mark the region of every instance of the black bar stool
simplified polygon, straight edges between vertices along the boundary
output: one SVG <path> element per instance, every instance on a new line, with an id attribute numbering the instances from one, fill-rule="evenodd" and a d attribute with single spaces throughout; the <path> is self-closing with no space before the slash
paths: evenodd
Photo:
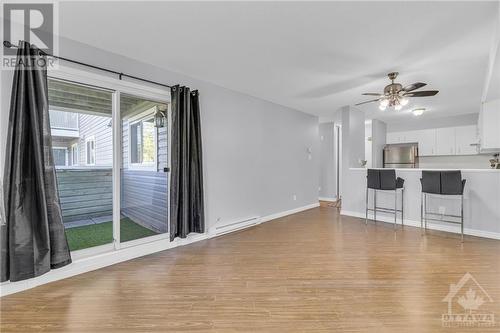
<path id="1" fill-rule="evenodd" d="M 368 218 L 368 211 L 374 211 L 374 220 L 376 223 L 376 213 L 377 211 L 381 212 L 392 213 L 394 214 L 394 228 L 396 225 L 397 217 L 397 213 L 400 212 L 402 225 L 404 225 L 404 216 L 403 212 L 404 200 L 404 179 L 397 177 L 394 169 L 368 169 L 367 172 L 366 205 L 365 220 L 365 224 L 367 224 Z M 394 208 L 378 207 L 376 199 L 377 191 L 394 191 Z M 372 189 L 374 194 L 374 200 L 373 209 L 368 207 L 369 189 Z M 397 210 L 397 191 L 401 189 L 401 209 Z"/>
<path id="2" fill-rule="evenodd" d="M 461 178 L 461 171 L 457 170 L 458 171 L 422 171 L 421 186 L 422 186 L 421 207 L 421 228 L 427 229 L 427 220 L 459 224 L 461 225 L 461 238 L 463 243 L 464 220 L 463 207 L 463 194 L 466 180 Z M 460 215 L 447 214 L 443 214 L 427 211 L 427 194 L 446 196 L 459 196 L 461 204 L 460 209 Z M 461 220 L 447 220 L 443 217 L 448 217 Z M 435 217 L 440 216 L 442 217 L 439 219 Z"/>

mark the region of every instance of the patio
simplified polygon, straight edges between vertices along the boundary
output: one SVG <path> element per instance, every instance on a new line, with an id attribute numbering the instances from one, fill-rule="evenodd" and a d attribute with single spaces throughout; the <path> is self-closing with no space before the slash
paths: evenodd
<path id="1" fill-rule="evenodd" d="M 80 250 L 113 242 L 112 203 L 113 194 L 112 189 L 112 169 L 108 167 L 71 167 L 57 169 L 57 177 L 64 223 L 68 242 L 71 251 Z M 166 178 L 163 173 L 123 170 L 122 176 L 120 242 L 125 242 L 167 232 L 166 217 Z"/>
<path id="2" fill-rule="evenodd" d="M 66 232 L 67 240 L 71 251 L 79 250 L 92 247 L 111 243 L 113 240 L 113 226 L 112 221 L 108 221 L 104 222 L 74 227 L 67 227 Z M 121 243 L 150 236 L 157 235 L 158 233 L 133 222 L 130 218 L 122 218 L 120 225 L 120 233 Z"/>

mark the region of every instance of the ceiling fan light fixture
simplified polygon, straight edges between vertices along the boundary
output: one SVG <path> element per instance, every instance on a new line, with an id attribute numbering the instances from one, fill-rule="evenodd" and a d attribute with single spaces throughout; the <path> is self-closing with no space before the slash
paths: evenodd
<path id="1" fill-rule="evenodd" d="M 425 108 L 419 108 L 412 110 L 412 112 L 414 116 L 419 116 L 423 114 L 425 110 Z"/>
<path id="2" fill-rule="evenodd" d="M 429 90 L 425 91 L 417 90 L 427 85 L 426 83 L 418 82 L 405 86 L 395 81 L 398 75 L 398 72 L 392 72 L 387 75 L 391 81 L 390 85 L 385 86 L 382 93 L 364 93 L 361 95 L 370 96 L 378 96 L 378 98 L 355 104 L 356 106 L 374 102 L 379 102 L 379 109 L 384 110 L 388 107 L 393 108 L 397 111 L 399 111 L 405 106 L 409 104 L 409 98 L 420 97 L 429 97 L 434 96 L 440 91 L 436 90 Z"/>
<path id="3" fill-rule="evenodd" d="M 384 108 L 385 109 L 389 104 L 389 100 L 387 99 L 382 99 L 380 102 L 380 106 Z"/>

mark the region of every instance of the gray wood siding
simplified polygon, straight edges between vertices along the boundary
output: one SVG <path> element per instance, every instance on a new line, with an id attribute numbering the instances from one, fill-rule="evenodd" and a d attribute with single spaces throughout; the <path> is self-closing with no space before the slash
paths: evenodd
<path id="1" fill-rule="evenodd" d="M 167 128 L 159 128 L 157 134 L 157 166 L 156 170 L 143 170 L 129 169 L 129 139 L 128 135 L 129 131 L 128 120 L 122 120 L 122 155 L 121 200 L 121 213 L 130 218 L 135 222 L 158 232 L 167 232 L 167 223 L 168 217 L 167 213 L 168 205 L 167 181 L 168 173 L 163 173 L 163 168 L 168 166 L 167 160 L 168 156 L 168 133 Z"/>
<path id="2" fill-rule="evenodd" d="M 83 166 L 86 165 L 86 153 L 85 140 L 94 135 L 96 142 L 96 166 L 112 166 L 112 127 L 109 126 L 111 120 L 111 116 L 107 117 L 87 114 L 79 114 L 79 132 L 80 136 L 79 143 L 79 165 Z"/>
<path id="3" fill-rule="evenodd" d="M 121 179 L 121 214 L 131 219 L 135 222 L 143 226 L 158 232 L 167 232 L 168 210 L 167 174 L 162 172 L 148 171 L 131 170 L 123 169 Z"/>
<path id="4" fill-rule="evenodd" d="M 60 199 L 63 217 L 63 221 L 67 222 L 86 219 L 93 217 L 103 216 L 112 214 L 112 170 L 108 168 L 104 169 L 93 169 L 58 169 L 56 170 Z"/>

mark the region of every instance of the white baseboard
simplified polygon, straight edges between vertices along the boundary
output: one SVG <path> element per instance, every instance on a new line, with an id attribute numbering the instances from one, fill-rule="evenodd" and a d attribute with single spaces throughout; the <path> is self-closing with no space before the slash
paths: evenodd
<path id="1" fill-rule="evenodd" d="M 321 201 L 331 202 L 335 202 L 337 201 L 337 197 L 318 197 L 318 200 Z"/>
<path id="2" fill-rule="evenodd" d="M 296 208 L 286 211 L 273 214 L 265 216 L 260 219 L 260 223 L 262 223 L 270 221 L 279 218 L 283 217 L 300 212 L 314 208 L 319 207 L 319 202 L 317 202 L 308 205 Z"/>
<path id="3" fill-rule="evenodd" d="M 75 258 L 72 264 L 66 266 L 58 269 L 52 270 L 41 276 L 26 280 L 15 282 L 6 281 L 0 284 L 0 297 L 19 292 L 52 282 L 95 270 L 108 266 L 150 254 L 189 244 L 222 235 L 219 233 L 208 232 L 204 234 L 193 234 L 184 239 L 177 239 L 172 242 L 165 238 L 147 243 L 111 251 L 83 258 Z M 261 218 L 257 218 L 258 223 L 253 222 L 243 226 L 238 226 L 237 231 L 254 226 L 258 224 L 313 208 L 318 207 L 320 203 L 314 203 L 309 205 L 270 215 Z M 230 232 L 235 230 L 224 232 L 225 233 Z"/>
<path id="4" fill-rule="evenodd" d="M 442 231 L 460 234 L 460 225 L 446 224 L 445 222 L 441 223 L 437 223 L 432 221 L 427 221 L 427 229 Z M 468 235 L 480 237 L 500 240 L 500 233 L 493 232 L 474 229 L 464 227 L 464 235 Z M 365 213 L 355 212 L 351 211 L 341 210 L 341 215 L 356 217 L 360 218 L 364 220 L 365 218 Z M 384 216 L 379 213 L 377 216 L 377 221 L 392 223 L 394 222 L 394 219 L 388 216 Z M 404 224 L 409 226 L 420 227 L 421 225 L 420 221 L 412 220 L 408 219 L 404 219 Z M 368 213 L 368 219 L 373 219 L 373 213 Z M 397 224 L 401 224 L 401 220 L 399 217 L 397 220 Z"/>

